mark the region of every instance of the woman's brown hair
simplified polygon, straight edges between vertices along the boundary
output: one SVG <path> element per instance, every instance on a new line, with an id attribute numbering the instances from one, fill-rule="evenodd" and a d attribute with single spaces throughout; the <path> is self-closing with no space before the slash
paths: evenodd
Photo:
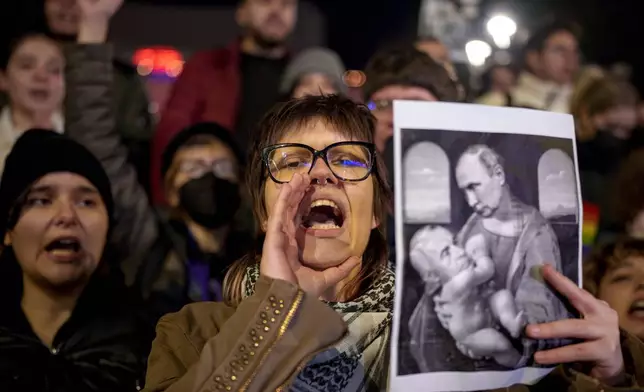
<path id="1" fill-rule="evenodd" d="M 638 215 L 644 208 L 644 149 L 640 149 L 630 153 L 622 164 L 617 174 L 612 194 L 610 199 L 611 203 L 610 207 L 618 224 L 627 232 L 631 225 Z"/>
<path id="2" fill-rule="evenodd" d="M 382 88 L 391 85 L 398 85 L 420 87 L 427 90 L 440 101 L 452 102 L 461 100 L 460 84 L 446 68 L 435 61 L 425 53 L 418 50 L 412 45 L 402 45 L 382 49 L 374 54 L 369 60 L 365 68 L 366 80 L 363 90 L 365 99 L 370 100 L 372 95 Z"/>
<path id="3" fill-rule="evenodd" d="M 576 88 L 571 99 L 571 114 L 575 117 L 577 138 L 582 141 L 590 140 L 595 137 L 597 130 L 591 122 L 593 116 L 604 113 L 611 109 L 621 106 L 634 106 L 638 100 L 638 96 L 636 91 L 630 83 L 617 80 L 610 76 L 603 74 L 596 68 L 587 68 L 578 79 Z"/>
<path id="4" fill-rule="evenodd" d="M 337 95 L 322 95 L 290 100 L 277 105 L 267 113 L 251 136 L 251 145 L 247 162 L 246 182 L 252 203 L 257 227 L 263 227 L 263 223 L 268 219 L 264 198 L 264 187 L 268 177 L 262 159 L 262 150 L 266 147 L 277 143 L 290 131 L 302 129 L 312 122 L 321 121 L 350 140 L 363 141 L 372 143 L 376 120 L 366 106 L 354 102 L 347 98 Z M 373 280 L 380 271 L 387 266 L 388 260 L 385 226 L 387 215 L 391 202 L 391 191 L 387 180 L 384 163 L 376 157 L 372 174 L 374 189 L 374 215 L 380 225 L 375 229 L 371 230 L 370 237 L 362 259 L 362 267 L 358 276 L 347 284 L 344 290 L 349 293 L 362 292 Z M 243 299 L 242 284 L 247 269 L 260 261 L 263 235 L 260 235 L 258 245 L 250 252 L 231 267 L 224 281 L 224 299 L 227 304 L 234 306 Z"/>
<path id="5" fill-rule="evenodd" d="M 602 244 L 593 250 L 590 255 L 583 263 L 583 287 L 595 297 L 599 296 L 599 288 L 603 278 L 610 272 L 617 268 L 628 259 L 632 257 L 644 257 L 644 240 L 642 240 L 626 237 L 622 237 L 613 241 Z"/>
<path id="6" fill-rule="evenodd" d="M 64 59 L 64 50 L 62 45 L 58 42 L 46 34 L 36 31 L 26 31 L 18 36 L 14 37 L 4 49 L 0 51 L 0 71 L 5 72 L 13 56 L 18 49 L 22 47 L 23 44 L 31 40 L 44 40 L 50 43 L 59 50 L 62 58 Z"/>

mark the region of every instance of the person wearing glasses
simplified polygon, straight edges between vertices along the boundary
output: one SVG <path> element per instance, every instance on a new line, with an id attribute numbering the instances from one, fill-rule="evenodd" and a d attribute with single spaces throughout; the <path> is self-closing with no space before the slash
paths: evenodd
<path id="1" fill-rule="evenodd" d="M 500 92 L 491 93 L 486 97 L 485 104 L 495 106 L 505 106 L 520 107 L 564 113 L 571 113 L 570 101 L 573 95 L 574 81 L 578 73 L 581 59 L 579 45 L 580 33 L 577 25 L 561 20 L 555 20 L 541 26 L 532 35 L 525 44 L 522 50 L 522 68 L 517 80 L 516 86 L 507 94 Z"/>
<path id="2" fill-rule="evenodd" d="M 192 301 L 222 300 L 222 285 L 225 272 L 232 262 L 245 253 L 248 246 L 252 244 L 252 228 L 245 226 L 249 209 L 243 206 L 240 184 L 243 160 L 242 154 L 236 146 L 229 131 L 214 123 L 202 123 L 191 126 L 176 135 L 167 146 L 162 158 L 162 171 L 169 208 L 156 210 L 151 204 L 136 174 L 136 168 L 128 161 L 128 149 L 119 136 L 118 126 L 111 109 L 114 88 L 111 79 L 113 70 L 110 46 L 104 43 L 104 34 L 94 34 L 88 38 L 84 34 L 82 44 L 70 47 L 70 59 L 66 72 L 71 98 L 65 108 L 69 120 L 66 126 L 66 134 L 86 147 L 101 162 L 112 184 L 115 208 L 115 223 L 110 240 L 122 260 L 121 264 L 126 284 L 135 288 L 146 301 L 149 321 L 153 326 L 163 314 L 176 311 Z M 97 6 L 109 6 L 114 0 L 103 0 Z"/>
<path id="3" fill-rule="evenodd" d="M 368 109 L 345 98 L 333 95 L 304 97 L 278 105 L 262 120 L 251 144 L 247 180 L 257 222 L 265 235 L 261 247 L 252 250 L 235 264 L 227 275 L 224 286 L 225 303 L 202 302 L 188 305 L 179 312 L 165 316 L 159 321 L 148 363 L 145 391 L 345 391 L 385 391 L 388 387 L 390 337 L 395 278 L 387 266 L 387 250 L 382 222 L 386 214 L 390 195 L 383 166 L 373 144 L 375 119 Z M 585 318 L 527 327 L 530 337 L 540 339 L 563 337 L 580 339 L 579 344 L 536 354 L 535 359 L 542 364 L 585 362 L 587 374 L 576 370 L 584 367 L 560 367 L 535 387 L 521 386 L 504 389 L 513 392 L 545 389 L 587 391 L 616 386 L 639 388 L 636 370 L 642 368 L 644 344 L 630 335 L 620 336 L 615 312 L 551 268 L 545 266 L 541 271 L 544 278 L 579 309 Z"/>
<path id="4" fill-rule="evenodd" d="M 459 100 L 459 87 L 457 82 L 451 78 L 447 70 L 424 52 L 420 51 L 412 45 L 404 45 L 381 49 L 375 53 L 368 62 L 365 69 L 366 81 L 363 90 L 365 99 L 376 120 L 376 124 L 374 132 L 374 143 L 386 166 L 390 185 L 394 185 L 393 120 L 393 100 L 438 101 L 454 102 Z M 388 215 L 386 223 L 389 249 L 395 249 L 394 220 L 392 215 Z M 395 257 L 392 251 L 392 263 Z M 389 208 L 393 211 L 393 205 Z"/>
<path id="5" fill-rule="evenodd" d="M 159 224 L 158 236 L 138 274 L 137 285 L 154 310 L 155 317 L 178 310 L 186 304 L 195 301 L 222 301 L 222 285 L 226 271 L 234 261 L 243 255 L 252 243 L 252 224 L 245 219 L 249 209 L 245 207 L 241 189 L 243 156 L 228 130 L 215 123 L 200 123 L 187 128 L 175 136 L 162 155 L 162 173 L 168 208 L 156 210 Z"/>
<path id="6" fill-rule="evenodd" d="M 388 153 L 393 159 L 393 100 L 440 101 L 454 102 L 459 100 L 458 83 L 452 79 L 445 68 L 425 53 L 410 45 L 403 45 L 384 48 L 375 53 L 369 60 L 365 68 L 366 80 L 363 90 L 365 101 L 377 120 L 374 142 L 379 153 Z"/>

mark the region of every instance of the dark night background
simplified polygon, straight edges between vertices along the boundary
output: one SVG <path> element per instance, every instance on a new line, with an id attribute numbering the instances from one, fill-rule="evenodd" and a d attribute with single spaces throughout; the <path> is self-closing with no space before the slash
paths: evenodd
<path id="1" fill-rule="evenodd" d="M 519 24 L 529 29 L 544 19 L 555 14 L 577 21 L 584 27 L 582 47 L 587 60 L 605 65 L 618 61 L 630 62 L 634 69 L 635 84 L 644 91 L 644 60 L 641 51 L 641 39 L 644 35 L 644 24 L 640 23 L 644 15 L 644 2 L 636 0 L 480 0 L 483 15 L 498 6 L 506 5 L 512 9 Z M 317 5 L 327 17 L 329 46 L 340 53 L 348 68 L 360 69 L 378 46 L 388 41 L 413 37 L 417 30 L 420 0 L 308 0 Z M 236 4 L 239 0 L 125 0 L 133 3 L 170 4 L 192 6 L 228 6 Z M 0 31 L 5 30 L 17 22 L 17 7 L 24 8 L 31 0 L 6 0 L 3 5 L 10 8 L 1 14 Z"/>
<path id="2" fill-rule="evenodd" d="M 641 44 L 644 33 L 644 2 L 633 0 L 482 0 L 483 11 L 496 5 L 505 3 L 510 4 L 516 11 L 521 23 L 529 28 L 543 19 L 555 14 L 577 21 L 584 27 L 584 33 L 582 46 L 585 57 L 590 61 L 605 64 L 621 61 L 631 63 L 634 68 L 635 82 L 640 91 L 644 90 L 644 59 Z M 390 40 L 413 37 L 417 29 L 420 0 L 312 0 L 327 16 L 329 34 L 328 41 L 330 47 L 340 53 L 348 68 L 361 69 L 369 57 L 379 45 Z M 161 4 L 209 5 L 235 4 L 239 0 L 126 0 L 128 1 Z"/>

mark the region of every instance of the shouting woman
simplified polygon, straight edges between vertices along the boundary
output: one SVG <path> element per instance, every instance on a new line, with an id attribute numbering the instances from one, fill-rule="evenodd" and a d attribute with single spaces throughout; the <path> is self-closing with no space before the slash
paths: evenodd
<path id="1" fill-rule="evenodd" d="M 118 264 L 105 249 L 113 218 L 113 202 L 110 182 L 99 162 L 88 150 L 65 136 L 52 131 L 35 129 L 25 132 L 17 141 L 8 157 L 0 186 L 0 230 L 3 240 L 0 254 L 0 391 L 76 391 L 80 392 L 133 391 L 143 384 L 146 357 L 149 346 L 148 334 L 139 319 L 131 297 L 119 279 Z"/>
<path id="2" fill-rule="evenodd" d="M 389 365 L 388 350 L 394 287 L 393 275 L 387 268 L 387 250 L 382 226 L 390 196 L 382 163 L 377 157 L 373 143 L 374 118 L 365 107 L 338 96 L 321 96 L 289 101 L 270 111 L 261 123 L 251 150 L 247 181 L 254 204 L 256 218 L 265 235 L 263 247 L 245 257 L 229 272 L 224 290 L 228 304 L 205 302 L 186 306 L 180 312 L 166 316 L 159 322 L 148 365 L 146 387 L 148 391 L 193 391 L 226 390 L 263 391 L 280 390 L 303 391 L 386 391 Z M 543 274 L 549 283 L 576 306 L 585 318 L 528 326 L 527 334 L 535 339 L 574 338 L 582 340 L 577 344 L 535 354 L 535 360 L 542 364 L 585 362 L 589 364 L 586 375 L 564 366 L 541 381 L 557 390 L 580 390 L 584 384 L 634 386 L 635 369 L 642 368 L 642 343 L 634 338 L 620 336 L 615 312 L 551 268 L 544 267 Z M 511 391 L 529 390 L 533 387 L 516 386 Z"/>

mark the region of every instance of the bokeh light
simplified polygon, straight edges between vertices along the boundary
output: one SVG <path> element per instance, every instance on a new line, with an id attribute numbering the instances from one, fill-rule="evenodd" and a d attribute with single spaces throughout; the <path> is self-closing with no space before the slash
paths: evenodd
<path id="1" fill-rule="evenodd" d="M 343 76 L 343 80 L 346 85 L 351 88 L 357 88 L 361 87 L 365 84 L 366 80 L 366 76 L 364 72 L 359 70 L 347 70 Z"/>

